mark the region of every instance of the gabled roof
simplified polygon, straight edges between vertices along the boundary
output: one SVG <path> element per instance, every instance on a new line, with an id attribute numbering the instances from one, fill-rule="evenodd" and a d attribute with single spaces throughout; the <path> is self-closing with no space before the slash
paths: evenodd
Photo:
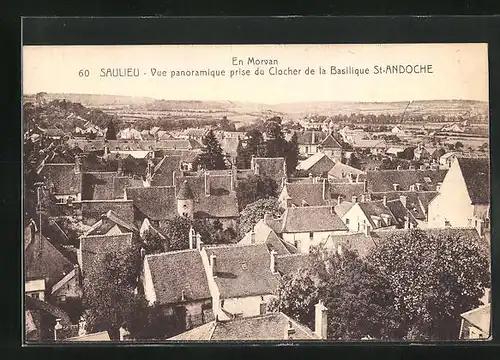
<path id="1" fill-rule="evenodd" d="M 174 217 L 177 213 L 177 204 L 175 196 L 175 187 L 171 186 L 150 186 L 152 187 L 134 188 L 130 187 L 126 189 L 127 199 L 132 200 L 135 208 L 136 208 L 146 217 L 154 221 L 168 219 Z"/>
<path id="2" fill-rule="evenodd" d="M 390 191 L 388 192 L 372 194 L 372 200 L 381 200 L 386 195 L 387 200 L 393 200 L 398 199 L 402 196 L 406 197 L 406 207 L 411 213 L 414 218 L 421 220 L 425 220 L 428 210 L 428 204 L 433 198 L 437 196 L 438 192 L 434 191 Z"/>
<path id="3" fill-rule="evenodd" d="M 24 299 L 24 304 L 25 310 L 40 310 L 56 318 L 61 319 L 61 325 L 66 326 L 71 325 L 71 321 L 69 315 L 62 309 L 56 306 L 44 301 L 37 299 L 33 298 L 30 296 L 25 294 Z"/>
<path id="4" fill-rule="evenodd" d="M 308 268 L 310 264 L 310 259 L 308 254 L 300 253 L 292 254 L 276 255 L 276 268 L 282 277 L 283 276 L 295 273 L 297 270 L 302 269 Z"/>
<path id="5" fill-rule="evenodd" d="M 290 200 L 296 206 L 301 206 L 305 204 L 309 206 L 316 206 L 327 205 L 329 200 L 331 199 L 330 192 L 329 184 L 327 182 L 324 186 L 321 182 L 319 183 L 286 183 L 282 191 L 286 191 Z M 325 185 L 325 199 L 323 199 L 323 188 Z"/>
<path id="6" fill-rule="evenodd" d="M 292 207 L 286 209 L 282 217 L 282 222 L 281 233 L 315 232 L 326 231 L 336 231 L 349 230 L 346 226 L 334 211 L 333 206 L 306 206 L 304 207 Z"/>
<path id="7" fill-rule="evenodd" d="M 339 179 L 344 178 L 348 175 L 351 174 L 358 175 L 362 175 L 366 173 L 363 171 L 348 165 L 344 164 L 338 161 L 328 173 L 328 175 Z"/>
<path id="8" fill-rule="evenodd" d="M 180 200 L 193 200 L 194 198 L 194 196 L 186 179 L 181 184 L 179 189 L 177 192 L 176 198 Z"/>
<path id="9" fill-rule="evenodd" d="M 354 143 L 351 145 L 355 148 L 380 148 L 384 149 L 387 148 L 387 143 L 383 140 L 362 139 L 355 139 Z"/>
<path id="10" fill-rule="evenodd" d="M 410 186 L 418 183 L 422 183 L 422 190 L 427 191 L 435 191 L 438 183 L 442 183 L 447 171 L 448 170 L 380 170 L 378 171 L 367 171 L 366 176 L 368 188 L 368 192 L 383 192 L 394 191 L 394 184 L 398 184 L 400 190 L 410 190 Z M 426 181 L 426 177 L 430 179 L 430 182 Z"/>
<path id="11" fill-rule="evenodd" d="M 337 235 L 333 235 L 328 238 L 325 245 L 328 249 L 337 250 L 338 246 L 349 250 L 354 251 L 361 257 L 365 257 L 370 251 L 373 248 L 377 245 L 374 238 L 370 235 L 366 235 L 363 233 L 353 233 L 355 234 Z"/>
<path id="12" fill-rule="evenodd" d="M 278 254 L 289 254 L 290 252 L 289 247 L 288 249 L 283 240 L 279 238 L 275 232 L 261 219 L 254 227 L 253 232 L 254 230 L 255 242 L 257 244 L 266 244 L 269 251 L 275 250 Z M 248 232 L 238 243 L 238 245 L 250 245 L 252 240 L 252 232 Z"/>
<path id="13" fill-rule="evenodd" d="M 131 222 L 127 220 L 122 218 L 112 210 L 109 210 L 102 218 L 93 225 L 84 235 L 105 235 L 109 230 L 115 226 L 118 226 L 123 233 L 128 232 L 137 232 L 138 228 Z"/>
<path id="14" fill-rule="evenodd" d="M 332 149 L 342 149 L 342 147 L 338 141 L 334 138 L 332 134 L 330 134 L 319 144 L 321 144 L 323 148 Z"/>
<path id="15" fill-rule="evenodd" d="M 290 324 L 295 331 L 292 338 L 296 340 L 319 339 L 317 335 L 304 325 L 300 324 L 283 313 L 274 313 L 225 321 L 213 321 L 168 339 L 180 341 L 234 340 L 238 341 L 247 340 L 288 340 L 287 334 L 287 330 Z"/>
<path id="16" fill-rule="evenodd" d="M 75 173 L 75 164 L 63 164 L 47 163 L 49 164 L 44 164 L 40 171 L 40 176 L 45 177 L 48 181 L 54 185 L 53 190 L 53 194 L 58 195 L 76 194 L 82 192 L 82 173 Z"/>
<path id="17" fill-rule="evenodd" d="M 343 200 L 349 201 L 352 200 L 353 195 L 359 197 L 364 193 L 364 183 L 330 183 L 329 187 L 330 189 L 331 198 L 334 200 L 338 200 L 338 197 L 341 196 Z"/>
<path id="18" fill-rule="evenodd" d="M 132 233 L 124 233 L 126 234 L 114 235 L 102 235 L 84 236 L 80 237 L 81 265 L 81 269 L 87 279 L 92 275 L 99 272 L 102 268 L 104 264 L 105 255 L 112 253 L 122 251 L 130 247 L 132 243 Z"/>
<path id="19" fill-rule="evenodd" d="M 264 295 L 274 293 L 279 283 L 277 276 L 271 272 L 270 267 L 271 263 L 270 252 L 265 244 L 254 244 L 256 245 L 234 246 L 227 246 L 205 247 L 208 258 L 212 255 L 216 255 L 216 276 L 215 281 L 219 289 L 221 299 Z"/>
<path id="20" fill-rule="evenodd" d="M 490 204 L 490 175 L 489 160 L 486 158 L 463 158 L 457 157 L 458 164 L 461 170 L 467 189 L 470 198 L 473 204 Z"/>
<path id="21" fill-rule="evenodd" d="M 320 131 L 306 131 L 302 132 L 296 132 L 297 136 L 298 144 L 301 145 L 318 145 L 323 141 L 326 136 L 326 134 Z M 314 137 L 313 135 L 314 132 Z"/>
<path id="22" fill-rule="evenodd" d="M 43 236 L 38 231 L 31 242 L 26 248 L 24 252 L 24 272 L 26 280 L 42 279 L 46 279 L 46 286 L 49 290 L 56 283 L 72 270 L 74 269 L 74 264 L 70 261 Z"/>
<path id="23" fill-rule="evenodd" d="M 301 161 L 297 166 L 297 170 L 302 170 L 306 171 L 310 169 L 320 161 L 322 160 L 331 163 L 331 167 L 333 168 L 335 161 L 331 159 L 328 155 L 322 152 L 318 152 L 311 156 L 305 160 Z"/>
<path id="24" fill-rule="evenodd" d="M 202 300 L 211 298 L 207 277 L 200 253 L 196 248 L 192 250 L 187 250 L 168 252 L 152 255 L 147 255 L 145 258 L 149 267 L 156 296 L 156 301 L 160 304 L 166 304 L 179 303 L 183 302 L 181 298 L 184 290 L 185 301 L 189 302 Z"/>
<path id="25" fill-rule="evenodd" d="M 396 199 L 394 200 L 388 200 L 387 202 L 387 206 L 390 210 L 392 214 L 400 225 L 404 225 L 406 220 L 406 217 L 410 222 L 410 223 L 416 226 L 417 224 L 416 220 L 411 212 L 404 206 L 400 200 L 401 199 Z"/>
<path id="26" fill-rule="evenodd" d="M 114 179 L 118 174 L 115 172 L 85 172 L 83 175 L 82 199 L 89 200 L 110 200 L 114 199 L 115 193 Z"/>
<path id="27" fill-rule="evenodd" d="M 390 217 L 391 221 L 391 226 L 400 224 L 394 216 L 388 206 L 384 206 L 383 201 L 372 201 L 368 202 L 363 202 L 357 203 L 369 221 L 373 230 L 378 228 L 387 226 L 383 220 L 381 221 L 380 226 L 376 226 L 376 225 L 372 218 L 373 216 L 377 217 L 381 217 L 382 215 L 386 215 Z"/>
<path id="28" fill-rule="evenodd" d="M 154 168 L 152 182 L 152 186 L 172 186 L 173 182 L 174 172 L 180 173 L 180 165 L 182 157 L 181 155 L 165 155 L 158 163 Z"/>
<path id="29" fill-rule="evenodd" d="M 474 309 L 461 314 L 462 319 L 463 318 L 486 334 L 490 335 L 491 313 L 491 304 L 487 304 Z"/>

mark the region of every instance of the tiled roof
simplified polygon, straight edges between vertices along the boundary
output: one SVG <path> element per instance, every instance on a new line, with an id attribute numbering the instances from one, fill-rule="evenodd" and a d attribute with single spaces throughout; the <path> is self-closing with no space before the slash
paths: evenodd
<path id="1" fill-rule="evenodd" d="M 355 139 L 354 143 L 351 145 L 355 148 L 380 148 L 384 149 L 388 147 L 385 141 L 383 140 L 360 139 Z"/>
<path id="2" fill-rule="evenodd" d="M 465 319 L 470 323 L 478 328 L 483 332 L 487 334 L 491 333 L 490 332 L 491 316 L 491 304 L 487 304 L 477 308 L 461 314 L 461 317 Z"/>
<path id="3" fill-rule="evenodd" d="M 375 193 L 371 194 L 372 200 L 381 200 L 386 195 L 387 200 L 391 200 L 400 199 L 401 195 L 406 197 L 406 207 L 411 213 L 414 218 L 421 220 L 425 220 L 428 209 L 428 203 L 439 193 L 434 191 L 423 191 L 419 192 L 415 191 L 388 191 L 390 192 L 379 193 Z"/>
<path id="4" fill-rule="evenodd" d="M 334 149 L 342 149 L 342 147 L 338 141 L 330 134 L 321 142 L 321 144 L 323 148 Z"/>
<path id="5" fill-rule="evenodd" d="M 142 180 L 126 176 L 117 176 L 113 178 L 114 199 L 122 199 L 124 196 L 124 189 L 128 187 L 140 187 L 144 186 Z"/>
<path id="6" fill-rule="evenodd" d="M 285 169 L 285 158 L 277 157 L 279 158 L 258 158 L 254 157 L 252 161 L 253 162 L 252 167 L 254 170 L 254 164 L 258 166 L 259 171 L 258 174 L 264 176 L 272 178 L 279 184 L 284 176 L 286 176 Z"/>
<path id="7" fill-rule="evenodd" d="M 126 234 L 114 235 L 105 235 L 83 236 L 80 239 L 81 263 L 81 269 L 86 279 L 99 272 L 104 264 L 104 260 L 106 255 L 124 250 L 130 247 L 132 242 L 132 233 L 124 233 Z"/>
<path id="8" fill-rule="evenodd" d="M 359 198 L 364 192 L 364 183 L 330 183 L 329 187 L 330 189 L 331 198 L 337 201 L 339 196 L 346 201 L 351 201 L 353 196 L 357 196 Z"/>
<path id="9" fill-rule="evenodd" d="M 490 175 L 489 160 L 486 158 L 457 158 L 458 163 L 462 172 L 472 204 L 490 204 Z"/>
<path id="10" fill-rule="evenodd" d="M 42 279 L 46 279 L 46 285 L 48 290 L 74 268 L 74 264 L 71 262 L 58 250 L 42 235 L 38 231 L 30 244 L 26 248 L 24 252 L 24 263 L 25 277 L 27 280 Z"/>
<path id="11" fill-rule="evenodd" d="M 115 172 L 85 172 L 83 175 L 83 180 L 82 199 L 87 200 L 110 200 L 114 199 L 115 194 L 114 179 L 118 174 Z M 117 185 L 118 188 L 118 182 Z"/>
<path id="12" fill-rule="evenodd" d="M 312 206 L 316 206 L 327 205 L 331 198 L 329 184 L 326 182 L 324 186 L 322 182 L 313 184 L 311 183 L 289 183 L 285 184 L 283 191 L 286 191 L 292 204 L 297 206 L 301 206 L 305 203 L 307 205 Z M 325 199 L 323 199 L 323 188 L 325 185 Z"/>
<path id="13" fill-rule="evenodd" d="M 331 249 L 336 250 L 339 245 L 344 248 L 354 251 L 361 257 L 365 257 L 369 252 L 373 248 L 377 245 L 374 238 L 372 236 L 368 236 L 362 233 L 354 233 L 356 234 L 337 235 L 333 235 L 328 238 L 326 243 L 326 247 Z"/>
<path id="14" fill-rule="evenodd" d="M 24 305 L 26 310 L 40 310 L 52 316 L 57 319 L 57 318 L 61 319 L 61 325 L 66 326 L 71 326 L 71 321 L 69 315 L 62 309 L 47 302 L 37 299 L 33 298 L 28 295 L 24 295 Z"/>
<path id="15" fill-rule="evenodd" d="M 297 166 L 297 169 L 306 171 L 310 169 L 316 164 L 320 161 L 326 161 L 331 164 L 332 169 L 334 167 L 335 161 L 330 158 L 327 154 L 320 152 L 318 152 L 311 156 L 305 160 L 301 161 Z"/>
<path id="16" fill-rule="evenodd" d="M 269 251 L 275 250 L 278 254 L 289 254 L 290 252 L 284 243 L 268 225 L 267 225 L 262 218 L 254 227 L 254 231 L 255 241 L 256 244 L 266 244 Z M 251 245 L 252 233 L 248 232 L 238 243 L 238 245 Z"/>
<path id="17" fill-rule="evenodd" d="M 305 232 L 336 231 L 347 230 L 346 226 L 334 211 L 333 206 L 306 206 L 304 207 L 295 207 L 287 208 L 282 217 L 282 225 L 281 232 L 290 233 Z"/>
<path id="18" fill-rule="evenodd" d="M 169 252 L 153 255 L 147 255 L 145 259 L 148 263 L 151 274 L 157 301 L 160 304 L 181 303 L 182 291 L 184 291 L 185 301 L 195 301 L 199 300 L 210 299 L 211 295 L 209 290 L 207 277 L 202 260 L 201 256 L 198 250 L 188 250 Z"/>
<path id="19" fill-rule="evenodd" d="M 55 195 L 76 194 L 82 192 L 82 173 L 75 173 L 75 164 L 62 164 L 48 163 L 43 166 L 40 172 L 40 176 L 45 177 L 48 181 L 54 185 L 53 192 Z"/>
<path id="20" fill-rule="evenodd" d="M 189 199 L 193 200 L 194 198 L 194 196 L 191 190 L 187 181 L 188 180 L 184 180 L 181 184 L 179 190 L 177 191 L 176 198 L 180 200 L 189 200 Z"/>
<path id="21" fill-rule="evenodd" d="M 295 254 L 276 255 L 276 268 L 282 277 L 283 276 L 295 273 L 299 269 L 304 269 L 309 267 L 310 263 L 310 259 L 308 254 L 299 253 Z"/>
<path id="22" fill-rule="evenodd" d="M 415 226 L 417 225 L 416 219 L 415 219 L 413 215 L 402 203 L 399 199 L 395 199 L 397 200 L 388 200 L 387 202 L 387 206 L 390 210 L 392 214 L 400 225 L 403 226 L 405 223 L 405 218 L 407 218 L 408 217 L 410 222 Z"/>
<path id="23" fill-rule="evenodd" d="M 410 191 L 410 186 L 418 183 L 422 184 L 421 190 L 426 191 L 435 191 L 438 183 L 442 183 L 447 171 L 448 170 L 383 170 L 379 171 L 367 171 L 366 175 L 368 184 L 368 192 L 383 192 L 394 191 L 394 184 L 399 184 L 399 190 Z"/>
<path id="24" fill-rule="evenodd" d="M 112 210 L 109 210 L 102 218 L 102 219 L 92 226 L 84 235 L 102 235 L 106 234 L 109 230 L 115 226 L 119 226 L 120 230 L 125 233 L 126 232 L 137 232 L 138 228 L 131 222 L 127 220 L 122 218 Z"/>
<path id="25" fill-rule="evenodd" d="M 354 203 L 347 201 L 342 201 L 341 203 L 336 205 L 334 209 L 335 213 L 340 217 L 343 217 L 351 208 L 355 203 Z"/>
<path id="26" fill-rule="evenodd" d="M 337 178 L 341 179 L 351 174 L 357 175 L 361 175 L 366 173 L 365 172 L 356 168 L 350 166 L 342 163 L 338 161 L 328 173 L 328 175 Z"/>
<path id="27" fill-rule="evenodd" d="M 76 202 L 73 204 L 78 204 L 81 208 L 81 212 L 84 220 L 94 219 L 94 222 L 101 218 L 102 214 L 108 212 L 106 211 L 113 210 L 119 216 L 123 219 L 129 221 L 134 221 L 134 209 L 132 200 L 85 200 L 80 202 Z"/>
<path id="28" fill-rule="evenodd" d="M 179 341 L 188 340 L 194 341 L 215 340 L 234 340 L 238 341 L 247 340 L 288 340 L 287 331 L 290 324 L 295 331 L 291 338 L 297 340 L 318 339 L 317 335 L 307 327 L 297 322 L 281 312 L 274 313 L 225 321 L 211 322 L 171 338 L 168 340 L 175 340 Z"/>
<path id="29" fill-rule="evenodd" d="M 384 206 L 383 201 L 370 201 L 368 202 L 362 202 L 358 203 L 359 206 L 368 219 L 373 230 L 374 229 L 387 226 L 381 218 L 381 226 L 376 226 L 371 216 L 381 217 L 381 215 L 388 215 L 391 219 L 391 225 L 398 225 L 399 223 L 392 213 L 388 206 Z"/>
<path id="30" fill-rule="evenodd" d="M 174 172 L 179 173 L 182 156 L 178 155 L 165 155 L 160 161 L 154 168 L 152 183 L 153 186 L 172 186 L 173 182 Z"/>
<path id="31" fill-rule="evenodd" d="M 238 203 L 235 191 L 229 192 L 230 188 L 231 176 L 212 176 L 208 175 L 208 184 L 210 196 L 206 196 L 205 191 L 205 180 L 204 176 L 189 176 L 176 178 L 177 188 L 186 180 L 194 196 L 194 213 L 195 217 L 206 218 L 222 218 L 235 217 L 239 216 Z M 235 189 L 235 182 L 233 186 Z"/>
<path id="32" fill-rule="evenodd" d="M 146 217 L 154 221 L 168 219 L 174 217 L 177 213 L 177 204 L 175 196 L 175 187 L 171 186 L 150 186 L 152 187 L 134 188 L 126 188 L 127 195 L 127 199 L 133 200 L 134 207 L 135 207 Z"/>
<path id="33" fill-rule="evenodd" d="M 320 131 L 305 131 L 303 132 L 297 132 L 296 135 L 297 133 L 298 144 L 303 145 L 317 145 L 321 143 L 325 138 L 326 134 Z M 313 132 L 314 134 L 314 142 L 313 139 Z"/>
<path id="34" fill-rule="evenodd" d="M 206 247 L 206 251 L 209 258 L 212 254 L 216 256 L 216 276 L 215 281 L 219 289 L 221 299 L 262 295 L 274 293 L 279 283 L 277 277 L 270 271 L 270 254 L 265 244 L 254 244 L 256 245 Z"/>

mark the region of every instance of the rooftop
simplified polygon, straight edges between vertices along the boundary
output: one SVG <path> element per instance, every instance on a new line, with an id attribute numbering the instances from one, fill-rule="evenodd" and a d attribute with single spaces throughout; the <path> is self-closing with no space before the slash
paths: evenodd
<path id="1" fill-rule="evenodd" d="M 332 206 L 305 206 L 303 207 L 295 207 L 287 208 L 282 217 L 282 224 L 281 233 L 315 232 L 326 231 L 338 231 L 347 230 L 346 226 L 335 212 Z"/>

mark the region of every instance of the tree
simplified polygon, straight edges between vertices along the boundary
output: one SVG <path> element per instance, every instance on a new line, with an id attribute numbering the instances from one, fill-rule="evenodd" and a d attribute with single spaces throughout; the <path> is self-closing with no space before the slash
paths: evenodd
<path id="1" fill-rule="evenodd" d="M 268 138 L 266 142 L 266 157 L 285 157 L 287 149 L 287 143 L 284 137 L 281 127 L 280 123 L 273 120 L 268 120 L 266 123 L 266 134 Z"/>
<path id="2" fill-rule="evenodd" d="M 462 149 L 464 146 L 464 144 L 462 142 L 458 141 L 455 144 L 455 149 L 458 150 Z"/>
<path id="3" fill-rule="evenodd" d="M 239 142 L 237 147 L 236 166 L 239 169 L 249 169 L 251 165 L 250 163 L 251 159 L 251 155 L 249 153 L 248 149 L 243 146 L 242 142 Z"/>
<path id="4" fill-rule="evenodd" d="M 188 249 L 189 247 L 189 231 L 191 227 L 198 233 L 200 233 L 201 239 L 205 244 L 212 244 L 218 242 L 217 232 L 209 222 L 201 219 L 190 219 L 185 217 L 177 216 L 160 223 L 160 230 L 166 238 L 166 243 L 169 245 L 167 251 L 172 251 Z"/>
<path id="5" fill-rule="evenodd" d="M 204 147 L 202 153 L 199 154 L 195 162 L 195 165 L 207 170 L 221 170 L 226 169 L 226 164 L 224 154 L 219 142 L 215 136 L 212 130 L 209 130 L 207 134 L 203 139 L 203 143 Z"/>
<path id="6" fill-rule="evenodd" d="M 114 122 L 111 120 L 110 119 L 107 125 L 107 131 L 106 129 L 105 139 L 107 140 L 116 140 L 117 138 L 117 131 Z"/>
<path id="7" fill-rule="evenodd" d="M 137 296 L 132 307 L 132 311 L 124 325 L 133 339 L 142 340 L 162 340 L 175 334 L 176 330 L 172 319 L 165 315 L 160 306 L 155 303 L 153 305 L 149 305 L 146 299 L 141 296 Z"/>
<path id="8" fill-rule="evenodd" d="M 270 304 L 271 309 L 279 310 L 310 327 L 314 328 L 314 306 L 318 300 L 322 300 L 327 308 L 328 324 L 328 339 L 358 340 L 367 335 L 373 338 L 382 339 L 396 338 L 399 331 L 398 314 L 393 305 L 393 297 L 388 283 L 377 269 L 359 257 L 355 251 L 344 250 L 342 255 L 330 251 L 323 246 L 319 246 L 311 249 L 309 266 L 283 278 L 277 292 L 277 299 Z"/>
<path id="9" fill-rule="evenodd" d="M 287 171 L 288 175 L 292 174 L 295 170 L 298 164 L 299 153 L 298 138 L 296 133 L 294 131 L 294 133 L 291 138 L 287 145 L 286 158 Z"/>
<path id="10" fill-rule="evenodd" d="M 269 177 L 260 175 L 252 175 L 247 178 L 239 181 L 236 188 L 236 193 L 240 210 L 244 208 L 249 204 L 254 202 L 260 199 L 264 199 L 272 197 L 277 197 L 277 192 L 278 186 L 275 180 Z"/>
<path id="11" fill-rule="evenodd" d="M 488 253 L 476 237 L 445 230 L 434 233 L 427 233 L 421 230 L 415 229 L 408 232 L 392 233 L 372 251 L 369 257 L 370 262 L 380 270 L 388 280 L 395 297 L 396 307 L 400 313 L 408 337 L 415 336 L 439 340 L 456 339 L 460 324 L 460 314 L 476 307 L 480 304 L 479 299 L 484 293 L 484 288 L 490 286 Z"/>
<path id="12" fill-rule="evenodd" d="M 273 217 L 279 217 L 282 212 L 279 206 L 276 198 L 268 198 L 266 199 L 260 199 L 250 204 L 248 204 L 240 214 L 240 221 L 239 226 L 240 236 L 243 236 L 247 233 L 252 230 L 255 225 L 259 220 L 263 219 L 265 214 L 268 213 Z"/>
<path id="13" fill-rule="evenodd" d="M 166 238 L 162 238 L 157 232 L 153 231 L 147 231 L 143 236 L 144 245 L 144 249 L 145 249 L 147 254 L 152 254 L 166 252 L 169 247 L 168 241 Z"/>
<path id="14" fill-rule="evenodd" d="M 126 250 L 118 250 L 105 255 L 102 262 L 102 269 L 100 269 L 85 279 L 83 289 L 83 304 L 87 311 L 88 317 L 87 322 L 92 332 L 105 331 L 109 331 L 111 336 L 115 339 L 118 337 L 118 330 L 128 319 L 130 315 L 133 311 L 135 300 L 134 290 L 137 285 L 137 280 L 140 270 L 140 254 L 135 246 Z"/>
<path id="15" fill-rule="evenodd" d="M 351 166 L 355 168 L 359 169 L 361 165 L 359 160 L 354 153 L 351 153 L 351 154 L 348 160 L 347 161 L 347 165 Z"/>
<path id="16" fill-rule="evenodd" d="M 413 160 L 414 158 L 414 152 L 415 148 L 413 147 L 406 147 L 402 152 L 398 153 L 397 157 L 401 159 L 409 160 Z"/>

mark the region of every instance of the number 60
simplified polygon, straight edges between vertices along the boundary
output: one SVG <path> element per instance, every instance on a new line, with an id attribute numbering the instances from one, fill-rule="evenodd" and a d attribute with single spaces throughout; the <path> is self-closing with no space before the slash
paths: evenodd
<path id="1" fill-rule="evenodd" d="M 78 74 L 79 74 L 80 77 L 89 77 L 90 73 L 91 72 L 87 69 L 83 69 L 81 70 L 80 70 Z"/>

